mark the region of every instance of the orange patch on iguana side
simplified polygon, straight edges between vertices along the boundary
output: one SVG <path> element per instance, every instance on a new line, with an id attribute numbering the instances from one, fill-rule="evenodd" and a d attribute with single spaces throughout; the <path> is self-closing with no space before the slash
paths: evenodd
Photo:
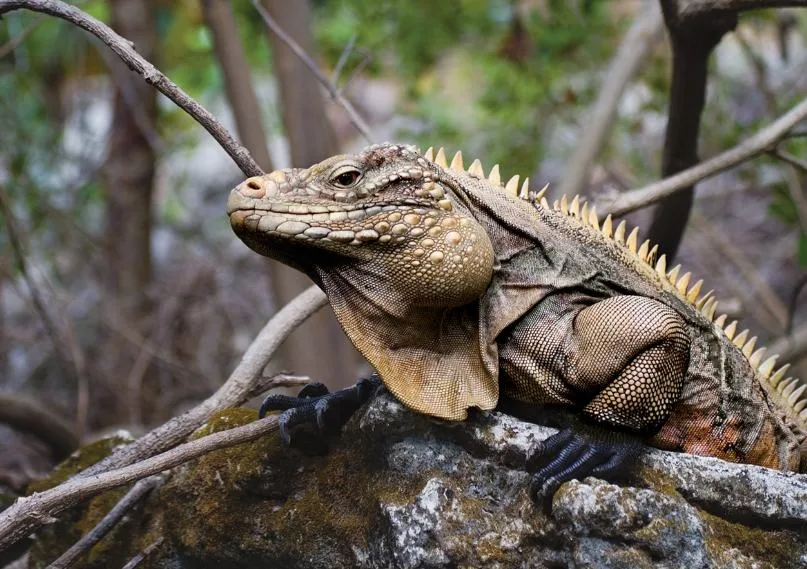
<path id="1" fill-rule="evenodd" d="M 702 409 L 697 409 L 678 406 L 657 434 L 649 440 L 649 444 L 663 449 L 719 458 L 726 461 L 753 464 L 779 470 L 797 470 L 799 463 L 798 449 L 794 449 L 783 457 L 780 444 L 781 437 L 777 435 L 775 427 L 767 419 L 763 422 L 755 439 L 749 442 L 744 429 L 748 429 L 748 425 L 743 425 L 741 420 L 737 418 L 726 419 L 718 428 L 716 413 L 704 413 Z"/>

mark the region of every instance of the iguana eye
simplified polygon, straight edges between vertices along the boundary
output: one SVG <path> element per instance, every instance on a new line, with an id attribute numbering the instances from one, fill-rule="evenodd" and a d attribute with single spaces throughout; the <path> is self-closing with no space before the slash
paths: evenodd
<path id="1" fill-rule="evenodd" d="M 354 167 L 346 167 L 336 171 L 331 178 L 331 183 L 337 186 L 345 188 L 352 187 L 361 177 L 363 173 Z"/>

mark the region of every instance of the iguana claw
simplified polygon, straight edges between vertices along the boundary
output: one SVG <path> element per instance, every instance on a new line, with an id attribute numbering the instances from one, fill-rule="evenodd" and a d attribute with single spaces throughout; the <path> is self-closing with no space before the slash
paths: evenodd
<path id="1" fill-rule="evenodd" d="M 527 460 L 527 469 L 533 471 L 530 489 L 531 496 L 537 504 L 541 504 L 546 512 L 550 511 L 553 496 L 562 484 L 572 479 L 580 479 L 590 475 L 608 479 L 618 475 L 638 456 L 642 446 L 639 438 L 626 433 L 608 432 L 590 432 L 586 429 L 567 427 L 547 439 L 543 443 Z"/>
<path id="2" fill-rule="evenodd" d="M 330 393 L 326 387 L 319 383 L 313 383 L 306 386 L 300 391 L 297 397 L 282 395 L 270 395 L 265 398 L 258 413 L 261 418 L 271 411 L 282 411 L 278 422 L 281 439 L 287 444 L 297 447 L 314 447 L 318 451 L 325 450 L 322 435 L 337 433 L 358 408 L 367 401 L 381 383 L 378 376 L 374 375 L 369 378 L 363 378 L 354 386 Z"/>

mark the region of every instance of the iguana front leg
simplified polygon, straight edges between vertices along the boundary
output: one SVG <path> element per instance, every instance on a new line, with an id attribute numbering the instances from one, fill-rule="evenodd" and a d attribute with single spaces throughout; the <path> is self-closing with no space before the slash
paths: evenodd
<path id="1" fill-rule="evenodd" d="M 360 379 L 354 386 L 332 392 L 320 383 L 313 383 L 306 386 L 300 391 L 297 397 L 274 394 L 267 396 L 260 407 L 259 415 L 262 419 L 270 411 L 282 411 L 279 420 L 279 428 L 281 439 L 287 444 L 316 453 L 323 453 L 326 447 L 325 443 L 328 435 L 336 434 L 355 412 L 362 405 L 373 395 L 381 384 L 380 378 L 374 375 L 369 378 Z"/>
<path id="2" fill-rule="evenodd" d="M 586 420 L 587 426 L 563 430 L 545 443 L 530 463 L 541 465 L 534 475 L 533 490 L 550 496 L 564 481 L 592 474 L 605 475 L 618 471 L 624 462 L 637 455 L 636 437 L 653 434 L 662 426 L 680 395 L 689 360 L 689 336 L 684 322 L 673 309 L 653 299 L 635 296 L 617 296 L 586 305 L 585 300 L 570 294 L 546 299 L 509 331 L 502 342 L 500 355 L 506 383 L 504 389 L 505 395 L 528 402 L 559 405 L 578 410 Z"/>

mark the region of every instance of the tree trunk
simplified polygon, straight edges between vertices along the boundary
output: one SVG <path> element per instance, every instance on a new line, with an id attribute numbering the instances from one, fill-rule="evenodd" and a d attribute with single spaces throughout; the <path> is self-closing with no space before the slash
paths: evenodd
<path id="1" fill-rule="evenodd" d="M 289 47 L 268 30 L 283 113 L 283 121 L 291 152 L 292 163 L 297 167 L 306 167 L 338 152 L 338 147 L 334 130 L 327 116 L 321 87 L 315 78 Z M 285 345 L 286 364 L 294 371 L 309 374 L 314 378 L 334 387 L 354 382 L 358 366 L 362 360 L 347 338 L 330 310 L 323 310 L 316 314 L 291 335 Z M 308 0 L 264 0 L 265 7 L 282 28 L 315 60 L 311 30 L 311 14 Z M 311 281 L 301 273 L 283 265 L 275 271 L 274 290 L 279 304 L 285 304 L 305 288 L 311 285 Z"/>
<path id="2" fill-rule="evenodd" d="M 662 177 L 669 177 L 699 162 L 697 153 L 701 113 L 705 104 L 709 56 L 724 34 L 736 27 L 737 13 L 717 13 L 681 21 L 679 0 L 662 0 L 662 7 L 673 51 L 673 69 L 662 163 Z M 683 236 L 694 199 L 694 186 L 683 190 L 661 201 L 654 211 L 653 218 L 648 234 L 649 240 L 659 246 L 659 254 L 665 254 L 669 265 L 673 261 Z"/>
<path id="3" fill-rule="evenodd" d="M 113 71 L 114 93 L 113 120 L 108 142 L 108 156 L 103 168 L 103 177 L 106 188 L 105 271 L 105 307 L 110 317 L 138 331 L 144 323 L 148 312 L 147 293 L 152 275 L 150 242 L 152 227 L 152 201 L 156 156 L 150 139 L 156 120 L 156 90 L 125 68 Z M 114 0 L 110 3 L 112 27 L 124 37 L 133 42 L 138 52 L 154 63 L 157 49 L 157 24 L 152 4 L 147 0 Z M 133 359 L 132 346 L 118 334 L 110 338 L 103 350 L 104 357 L 108 359 L 104 368 L 108 383 L 122 383 L 128 375 Z M 119 397 L 118 404 L 124 404 L 126 397 Z"/>
<path id="4" fill-rule="evenodd" d="M 223 85 L 236 122 L 237 131 L 242 143 L 265 172 L 273 169 L 266 142 L 266 134 L 261 121 L 261 111 L 251 78 L 250 70 L 239 37 L 229 0 L 202 0 L 202 8 L 205 21 L 213 34 L 215 52 L 223 79 Z"/>
<path id="5" fill-rule="evenodd" d="M 306 167 L 339 151 L 335 133 L 326 113 L 321 86 L 313 75 L 286 44 L 268 30 L 283 112 L 283 120 L 291 151 L 292 161 L 296 167 Z M 308 0 L 289 1 L 285 0 L 264 0 L 265 7 L 284 31 L 288 34 L 316 61 L 316 57 L 311 32 L 311 12 Z"/>

